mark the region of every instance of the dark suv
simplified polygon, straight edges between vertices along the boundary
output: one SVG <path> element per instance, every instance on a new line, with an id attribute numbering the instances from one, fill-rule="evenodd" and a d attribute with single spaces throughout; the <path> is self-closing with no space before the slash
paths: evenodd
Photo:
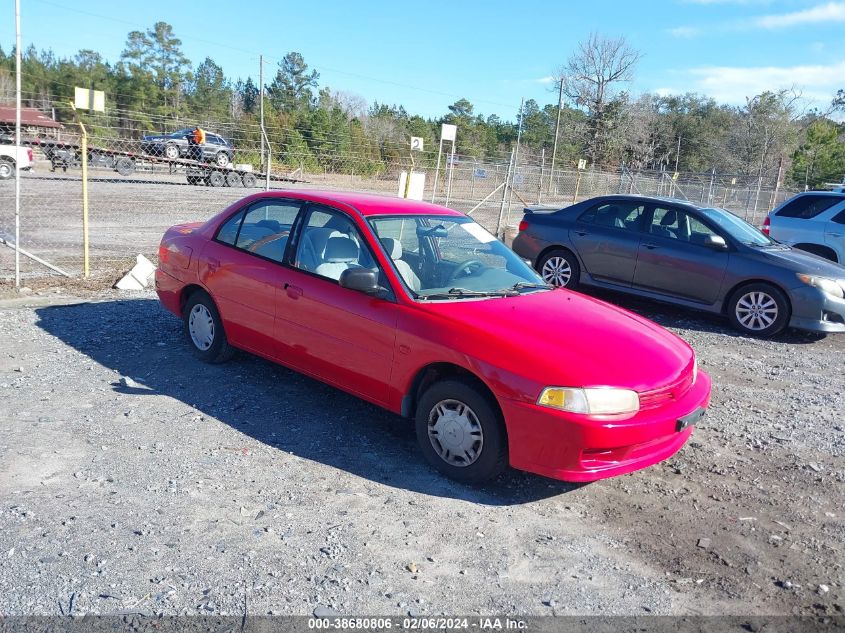
<path id="1" fill-rule="evenodd" d="M 183 128 L 172 133 L 160 135 L 145 135 L 141 142 L 141 150 L 145 153 L 155 156 L 161 156 L 174 160 L 180 158 L 184 158 L 216 163 L 218 166 L 225 167 L 234 159 L 234 149 L 231 143 L 218 134 L 206 132 L 206 142 L 198 148 L 188 141 L 193 134 L 195 128 Z M 201 151 L 197 156 L 197 149 Z"/>

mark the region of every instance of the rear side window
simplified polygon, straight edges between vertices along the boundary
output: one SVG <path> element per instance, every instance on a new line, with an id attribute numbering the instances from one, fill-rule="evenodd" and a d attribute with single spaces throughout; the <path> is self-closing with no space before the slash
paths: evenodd
<path id="1" fill-rule="evenodd" d="M 781 217 L 804 219 L 809 219 L 815 217 L 843 200 L 843 198 L 836 196 L 807 195 L 798 197 L 789 202 L 774 215 Z"/>
<path id="2" fill-rule="evenodd" d="M 640 202 L 624 201 L 616 201 L 608 203 L 601 204 L 591 208 L 579 217 L 580 221 L 594 225 L 637 231 L 640 227 L 641 218 L 645 207 Z"/>
<path id="3" fill-rule="evenodd" d="M 277 200 L 269 200 L 256 203 L 244 212 L 236 214 L 221 226 L 216 238 L 219 241 L 275 261 L 282 262 L 290 231 L 300 209 L 300 203 Z"/>
<path id="4" fill-rule="evenodd" d="M 832 222 L 836 223 L 845 225 L 845 210 L 844 210 L 832 218 Z"/>

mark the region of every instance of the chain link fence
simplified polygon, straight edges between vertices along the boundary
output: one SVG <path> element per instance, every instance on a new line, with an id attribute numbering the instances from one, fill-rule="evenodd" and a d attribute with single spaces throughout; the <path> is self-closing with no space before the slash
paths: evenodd
<path id="1" fill-rule="evenodd" d="M 111 273 L 127 268 L 139 252 L 155 261 L 160 236 L 170 225 L 206 219 L 240 198 L 263 189 L 306 188 L 358 190 L 398 196 L 400 174 L 412 166 L 406 143 L 362 141 L 360 147 L 343 146 L 330 135 L 311 139 L 306 152 L 293 140 L 307 136 L 308 130 L 273 130 L 272 138 L 281 139 L 268 150 L 255 126 L 240 129 L 208 127 L 205 144 L 199 146 L 184 136 L 192 130 L 188 122 L 161 122 L 162 134 L 144 139 L 127 113 L 115 113 L 111 117 L 87 122 L 87 187 L 91 272 Z M 511 164 L 511 154 L 482 159 L 443 153 L 432 150 L 413 153 L 414 171 L 426 174 L 423 198 L 468 213 L 489 230 L 511 238 L 524 206 L 536 204 L 563 206 L 598 195 L 626 193 L 672 197 L 700 204 L 725 208 L 758 225 L 769 210 L 794 193 L 779 188 L 773 179 L 711 173 L 670 175 L 665 172 L 620 170 L 579 170 L 559 163 L 552 171 L 546 161 L 529 155 Z M 75 277 L 83 272 L 83 213 L 82 140 L 79 127 L 71 124 L 57 137 L 23 139 L 33 148 L 34 164 L 30 171 L 22 172 L 20 208 L 20 248 Z M 14 182 L 0 180 L 0 279 L 14 278 Z M 25 278 L 57 273 L 23 254 L 20 269 Z"/>

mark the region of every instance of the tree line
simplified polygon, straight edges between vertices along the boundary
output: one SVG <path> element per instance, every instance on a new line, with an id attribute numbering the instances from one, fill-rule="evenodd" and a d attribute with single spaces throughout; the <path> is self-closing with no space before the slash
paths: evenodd
<path id="1" fill-rule="evenodd" d="M 530 162 L 549 161 L 554 150 L 558 167 L 572 167 L 582 158 L 595 167 L 643 169 L 780 177 L 789 185 L 803 188 L 841 181 L 845 173 L 845 125 L 832 118 L 845 110 L 845 91 L 838 91 L 826 112 L 800 110 L 800 96 L 794 90 L 775 90 L 749 97 L 743 106 L 721 104 L 700 94 L 634 96 L 625 88 L 633 80 L 640 55 L 623 39 L 590 34 L 555 72 L 547 105 L 529 98 L 512 122 L 478 112 L 472 101 L 462 98 L 449 105 L 442 116 L 426 118 L 407 112 L 403 106 L 368 102 L 360 96 L 321 85 L 319 72 L 309 66 L 299 52 L 289 52 L 279 63 L 264 90 L 265 120 L 274 159 L 290 167 L 374 173 L 407 158 L 410 136 L 423 137 L 426 148 L 436 148 L 442 122 L 458 125 L 457 153 L 482 160 L 505 162 L 519 135 L 521 158 Z M 91 49 L 65 59 L 31 46 L 22 53 L 22 94 L 24 105 L 55 111 L 58 120 L 74 120 L 68 105 L 76 85 L 105 91 L 110 108 L 107 118 L 92 119 L 92 126 L 115 129 L 134 139 L 149 131 L 170 131 L 176 120 L 207 125 L 231 138 L 241 153 L 256 152 L 262 143 L 258 125 L 260 89 L 252 77 L 233 79 L 209 56 L 194 66 L 182 51 L 182 44 L 168 23 L 158 22 L 148 30 L 130 32 L 119 60 L 113 64 Z M 6 54 L 0 46 L 0 95 L 8 102 L 14 93 L 14 51 Z M 431 151 L 417 160 L 427 165 L 433 160 Z"/>

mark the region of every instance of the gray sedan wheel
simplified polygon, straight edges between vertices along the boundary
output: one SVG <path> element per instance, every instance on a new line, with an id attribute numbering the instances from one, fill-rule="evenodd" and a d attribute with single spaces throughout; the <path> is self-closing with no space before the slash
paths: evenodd
<path id="1" fill-rule="evenodd" d="M 165 146 L 164 154 L 166 158 L 173 160 L 179 158 L 179 150 L 177 146 L 173 144 L 169 144 Z"/>
<path id="2" fill-rule="evenodd" d="M 576 257 L 569 251 L 562 249 L 557 249 L 544 256 L 538 264 L 537 269 L 545 282 L 557 287 L 573 288 L 577 285 L 580 275 L 580 268 Z"/>
<path id="3" fill-rule="evenodd" d="M 740 288 L 732 295 L 728 307 L 728 317 L 735 328 L 744 333 L 760 337 L 768 337 L 779 333 L 787 327 L 790 316 L 790 306 L 782 291 L 772 285 L 764 283 L 753 283 Z"/>

